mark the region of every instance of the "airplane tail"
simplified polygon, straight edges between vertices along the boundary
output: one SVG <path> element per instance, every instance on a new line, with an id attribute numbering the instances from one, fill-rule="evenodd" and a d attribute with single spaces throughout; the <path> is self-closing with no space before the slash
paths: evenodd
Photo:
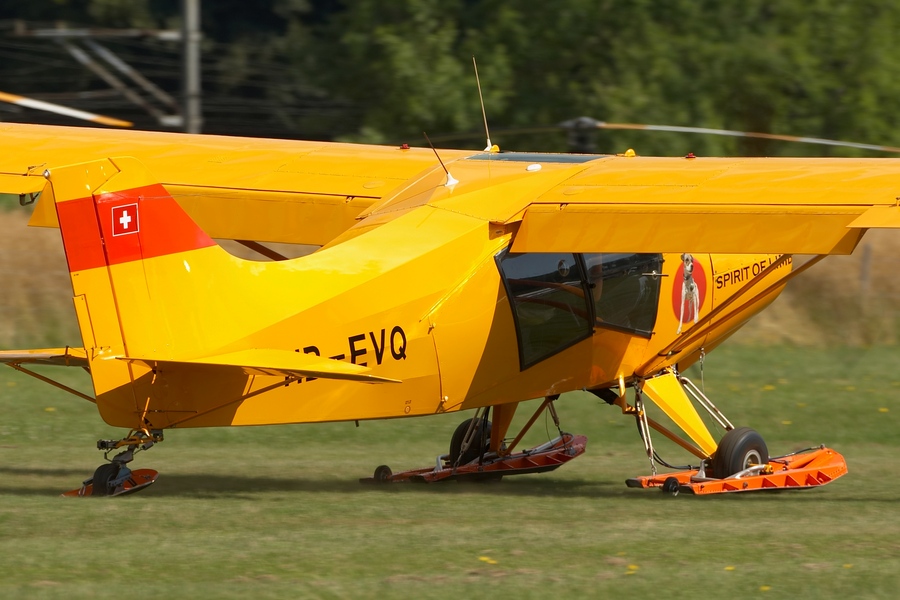
<path id="1" fill-rule="evenodd" d="M 85 346 L 95 357 L 107 354 L 169 357 L 182 352 L 191 353 L 191 348 L 178 348 L 178 336 L 166 325 L 165 313 L 177 295 L 190 299 L 193 293 L 190 277 L 178 276 L 169 269 L 173 262 L 181 264 L 181 269 L 189 276 L 192 262 L 202 254 L 206 262 L 224 263 L 229 256 L 187 216 L 161 184 L 153 182 L 143 165 L 131 158 L 114 158 L 56 169 L 49 177 L 75 296 L 76 310 Z"/>
<path id="2" fill-rule="evenodd" d="M 72 282 L 76 312 L 101 414 L 109 424 L 134 423 L 136 414 L 147 411 L 152 393 L 139 379 L 150 385 L 158 369 L 242 369 L 247 375 L 303 376 L 375 382 L 394 381 L 369 375 L 364 367 L 281 349 L 241 347 L 237 340 L 251 332 L 272 288 L 261 284 L 281 278 L 258 276 L 267 268 L 257 263 L 247 263 L 228 254 L 194 223 L 161 184 L 154 180 L 140 162 L 132 158 L 111 158 L 55 169 L 49 175 L 49 193 L 53 196 Z"/>

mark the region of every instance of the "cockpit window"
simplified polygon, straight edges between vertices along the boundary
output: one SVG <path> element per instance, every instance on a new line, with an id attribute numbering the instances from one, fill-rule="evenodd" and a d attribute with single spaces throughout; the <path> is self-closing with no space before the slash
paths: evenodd
<path id="1" fill-rule="evenodd" d="M 577 255 L 561 253 L 533 253 L 519 254 L 507 253 L 500 256 L 499 263 L 514 315 L 519 340 L 521 368 L 524 369 L 590 336 L 593 332 L 591 311 L 581 260 Z"/>
<path id="2" fill-rule="evenodd" d="M 497 260 L 513 313 L 519 344 L 520 365 L 523 370 L 591 336 L 595 328 L 611 329 L 647 337 L 652 335 L 658 309 L 663 258 L 661 254 L 630 254 L 512 253 L 502 251 Z"/>
<path id="3" fill-rule="evenodd" d="M 659 294 L 662 257 L 658 254 L 585 254 L 584 259 L 593 298 L 596 326 L 622 329 L 647 335 L 652 333 L 656 318 Z"/>

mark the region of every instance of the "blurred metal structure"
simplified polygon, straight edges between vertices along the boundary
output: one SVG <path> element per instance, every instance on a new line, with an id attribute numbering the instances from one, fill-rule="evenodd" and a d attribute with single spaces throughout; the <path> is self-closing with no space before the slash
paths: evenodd
<path id="1" fill-rule="evenodd" d="M 200 65 L 200 41 L 202 37 L 200 29 L 200 0 L 182 0 L 182 6 L 184 74 L 184 131 L 188 133 L 200 133 L 202 128 Z"/>
<path id="2" fill-rule="evenodd" d="M 201 39 L 199 0 L 182 0 L 182 30 L 113 29 L 88 28 L 69 28 L 62 25 L 54 28 L 32 28 L 24 21 L 17 21 L 12 33 L 13 37 L 46 39 L 56 42 L 75 60 L 105 82 L 123 97 L 149 114 L 163 127 L 182 128 L 185 132 L 198 133 L 202 130 L 202 97 L 200 59 L 200 43 Z M 182 42 L 183 102 L 179 102 L 97 40 L 123 38 L 153 38 L 165 41 Z M 143 91 L 144 95 L 131 87 L 119 75 L 124 76 Z M 44 109 L 36 105 L 25 105 L 33 108 Z"/>

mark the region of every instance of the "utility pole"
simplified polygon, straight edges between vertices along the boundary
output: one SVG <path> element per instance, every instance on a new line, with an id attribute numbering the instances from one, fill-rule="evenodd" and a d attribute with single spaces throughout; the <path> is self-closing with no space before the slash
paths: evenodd
<path id="1" fill-rule="evenodd" d="M 200 29 L 200 0 L 182 0 L 182 7 L 184 58 L 184 124 L 186 133 L 200 133 L 202 129 L 202 124 L 200 66 L 200 43 L 202 36 Z"/>

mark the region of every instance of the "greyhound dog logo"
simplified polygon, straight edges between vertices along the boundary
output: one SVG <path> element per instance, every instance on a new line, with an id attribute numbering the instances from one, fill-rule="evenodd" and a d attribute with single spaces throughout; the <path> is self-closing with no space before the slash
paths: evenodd
<path id="1" fill-rule="evenodd" d="M 698 321 L 701 302 L 700 293 L 697 283 L 694 279 L 694 261 L 692 255 L 684 252 L 681 256 L 683 262 L 682 267 L 682 278 L 681 297 L 678 328 L 676 333 L 680 335 L 685 320 L 692 320 L 696 324 Z"/>

